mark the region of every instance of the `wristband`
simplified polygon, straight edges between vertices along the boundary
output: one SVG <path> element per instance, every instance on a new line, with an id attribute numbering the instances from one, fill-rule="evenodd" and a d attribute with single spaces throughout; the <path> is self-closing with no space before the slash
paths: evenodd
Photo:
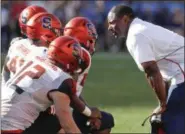
<path id="1" fill-rule="evenodd" d="M 89 115 L 90 117 L 92 112 L 91 109 L 86 106 L 85 107 L 85 108 L 83 112 L 82 113 L 87 116 L 89 117 Z"/>

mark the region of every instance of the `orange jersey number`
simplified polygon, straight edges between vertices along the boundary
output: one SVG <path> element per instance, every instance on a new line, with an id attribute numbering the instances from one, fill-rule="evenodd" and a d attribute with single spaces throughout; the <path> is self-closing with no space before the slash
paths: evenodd
<path id="1" fill-rule="evenodd" d="M 31 71 L 32 69 L 33 68 L 28 69 L 27 68 L 34 63 L 32 62 L 34 61 L 31 61 L 29 62 L 18 72 L 14 78 L 16 79 L 14 83 L 15 84 L 16 84 L 22 80 L 25 76 L 28 76 L 33 79 L 39 79 L 45 72 L 45 68 L 40 65 L 35 65 L 32 67 L 37 71 L 35 72 Z M 22 73 L 25 69 L 26 71 L 23 73 Z"/>
<path id="2" fill-rule="evenodd" d="M 23 58 L 18 58 L 20 57 L 16 56 L 10 60 L 7 64 L 7 67 L 9 71 L 15 74 L 17 69 L 18 68 L 22 66 L 24 62 Z"/>

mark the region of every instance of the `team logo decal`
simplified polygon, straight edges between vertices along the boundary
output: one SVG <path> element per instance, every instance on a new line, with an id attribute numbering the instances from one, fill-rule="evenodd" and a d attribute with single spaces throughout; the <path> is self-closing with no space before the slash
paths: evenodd
<path id="1" fill-rule="evenodd" d="M 95 34 L 96 32 L 95 28 L 93 27 L 95 26 L 89 23 L 86 24 L 86 25 L 88 29 L 89 35 L 95 38 L 97 38 L 97 35 Z"/>
<path id="2" fill-rule="evenodd" d="M 74 48 L 73 51 L 73 56 L 78 57 L 80 56 L 80 52 L 79 54 L 80 50 L 79 45 L 78 44 L 74 44 L 73 47 Z"/>
<path id="3" fill-rule="evenodd" d="M 44 17 L 42 20 L 42 24 L 43 28 L 51 29 L 49 28 L 51 28 L 51 18 L 49 17 Z"/>
<path id="4" fill-rule="evenodd" d="M 21 20 L 23 24 L 26 24 L 28 20 L 27 21 L 28 13 L 29 12 L 23 12 L 22 17 L 21 15 Z"/>

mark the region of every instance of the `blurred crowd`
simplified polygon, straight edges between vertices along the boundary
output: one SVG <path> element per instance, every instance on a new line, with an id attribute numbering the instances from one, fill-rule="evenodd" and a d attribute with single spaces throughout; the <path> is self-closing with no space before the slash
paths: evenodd
<path id="1" fill-rule="evenodd" d="M 160 1 L 135 1 L 131 0 L 117 1 L 97 1 L 93 0 L 87 1 L 53 1 L 49 0 L 41 1 L 30 1 L 24 0 L 26 1 L 2 1 L 1 4 L 1 52 L 6 53 L 9 47 L 9 42 L 10 44 L 11 39 L 17 36 L 20 36 L 20 31 L 18 23 L 18 19 L 19 15 L 23 9 L 29 5 L 38 5 L 43 7 L 49 12 L 57 16 L 61 21 L 64 25 L 73 17 L 77 16 L 81 16 L 88 17 L 96 26 L 98 32 L 99 38 L 97 44 L 97 51 L 109 51 L 111 52 L 126 51 L 124 43 L 124 39 L 116 40 L 112 37 L 110 35 L 107 30 L 107 21 L 106 19 L 108 11 L 115 5 L 120 4 L 129 4 L 134 10 L 137 16 L 144 20 L 146 20 L 161 26 L 165 27 L 174 31 L 184 36 L 184 1 L 164 1 L 166 2 Z"/>

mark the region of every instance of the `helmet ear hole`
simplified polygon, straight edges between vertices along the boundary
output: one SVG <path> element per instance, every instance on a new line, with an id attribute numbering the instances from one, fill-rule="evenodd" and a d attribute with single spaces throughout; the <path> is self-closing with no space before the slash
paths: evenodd
<path id="1" fill-rule="evenodd" d="M 83 25 L 84 26 L 86 26 L 86 22 L 84 20 Z"/>
<path id="2" fill-rule="evenodd" d="M 89 40 L 89 41 L 92 45 L 93 41 L 93 40 Z"/>
<path id="3" fill-rule="evenodd" d="M 71 61 L 70 65 L 74 66 L 74 65 Z"/>
<path id="4" fill-rule="evenodd" d="M 68 44 L 68 48 L 72 47 L 71 46 L 71 44 Z"/>

